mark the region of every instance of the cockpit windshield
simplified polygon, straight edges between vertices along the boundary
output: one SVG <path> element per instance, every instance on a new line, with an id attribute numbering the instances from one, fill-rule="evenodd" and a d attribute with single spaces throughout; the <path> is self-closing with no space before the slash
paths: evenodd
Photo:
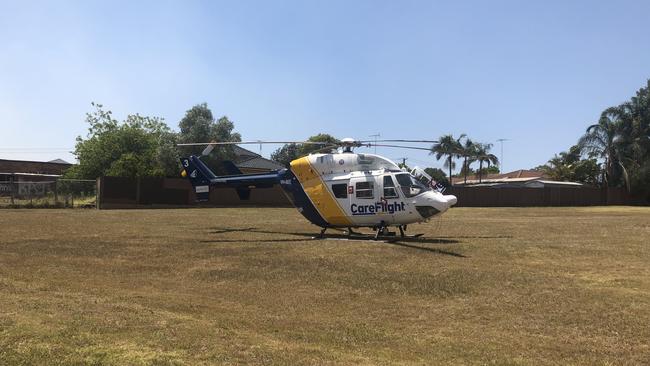
<path id="1" fill-rule="evenodd" d="M 418 180 L 410 174 L 406 173 L 401 173 L 395 175 L 403 193 L 407 197 L 412 197 L 420 194 L 431 189 L 425 185 Z"/>

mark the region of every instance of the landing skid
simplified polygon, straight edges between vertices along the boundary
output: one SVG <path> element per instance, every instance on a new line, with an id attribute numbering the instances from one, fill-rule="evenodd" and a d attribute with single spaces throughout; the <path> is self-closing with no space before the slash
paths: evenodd
<path id="1" fill-rule="evenodd" d="M 412 235 L 405 234 L 406 226 L 398 226 L 400 235 L 395 232 L 390 232 L 386 226 L 381 226 L 372 229 L 376 230 L 375 234 L 366 234 L 354 231 L 350 228 L 344 231 L 343 235 L 338 234 L 326 235 L 325 233 L 328 228 L 323 228 L 317 236 L 312 237 L 313 240 L 360 240 L 365 241 L 370 240 L 390 242 L 395 242 L 401 239 L 416 239 L 425 235 L 421 233 Z"/>
<path id="2" fill-rule="evenodd" d="M 369 241 L 390 243 L 397 242 L 401 240 L 411 240 L 420 238 L 424 234 L 408 235 L 404 236 L 406 237 L 392 236 L 381 236 L 377 238 L 373 235 L 335 235 L 314 236 L 311 237 L 311 240 L 321 240 L 344 241 L 356 241 L 367 242 Z"/>

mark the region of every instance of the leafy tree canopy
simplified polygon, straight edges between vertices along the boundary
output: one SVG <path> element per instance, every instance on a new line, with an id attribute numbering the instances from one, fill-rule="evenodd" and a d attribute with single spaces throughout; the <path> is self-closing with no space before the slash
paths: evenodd
<path id="1" fill-rule="evenodd" d="M 484 175 L 491 174 L 499 174 L 500 172 L 498 165 L 492 165 L 486 168 L 483 168 L 483 170 L 482 174 L 486 174 Z"/>
<path id="2" fill-rule="evenodd" d="M 444 185 L 445 186 L 449 186 L 449 181 L 444 171 L 438 168 L 433 168 L 429 167 L 424 169 L 425 172 L 432 177 L 435 181 Z"/>
<path id="3" fill-rule="evenodd" d="M 270 155 L 271 159 L 289 168 L 291 161 L 298 158 L 323 149 L 326 145 L 298 144 L 286 144 L 276 150 Z M 334 145 L 339 143 L 339 140 L 328 134 L 320 133 L 310 137 L 306 141 L 317 142 L 323 142 L 330 143 Z"/>
<path id="4" fill-rule="evenodd" d="M 546 165 L 542 166 L 540 170 L 554 180 L 561 181 L 572 181 L 579 182 L 591 185 L 598 185 L 601 171 L 596 159 L 592 158 L 582 159 L 582 148 L 578 145 L 574 145 L 566 152 L 562 152 L 550 160 Z"/>
<path id="5" fill-rule="evenodd" d="M 607 108 L 602 112 L 598 121 L 587 127 L 584 135 L 579 139 L 577 144 L 566 151 L 554 156 L 547 164 L 538 168 L 557 180 L 569 180 L 610 187 L 624 187 L 636 194 L 643 195 L 650 201 L 650 79 L 645 86 L 639 89 L 630 100 L 619 105 Z"/>
<path id="6" fill-rule="evenodd" d="M 206 143 L 214 141 L 221 142 L 236 142 L 241 141 L 241 135 L 234 131 L 234 123 L 224 116 L 216 120 L 206 102 L 195 106 L 188 110 L 179 123 L 179 128 L 178 139 L 179 143 Z M 201 158 L 205 163 L 215 171 L 219 172 L 221 167 L 220 163 L 224 160 L 232 160 L 236 157 L 232 146 L 217 146 L 208 156 Z M 206 146 L 194 146 L 192 147 L 180 147 L 179 150 L 182 155 L 186 156 L 194 154 L 199 155 Z"/>
<path id="7" fill-rule="evenodd" d="M 540 168 L 555 179 L 571 180 L 593 184 L 601 184 L 608 187 L 625 187 L 638 195 L 644 195 L 650 202 L 650 79 L 645 86 L 639 89 L 630 100 L 619 105 L 605 109 L 597 122 L 587 127 L 585 134 L 579 139 L 578 144 L 572 147 L 567 151 L 554 156 L 548 163 Z"/>
<path id="8" fill-rule="evenodd" d="M 300 146 L 293 144 L 286 144 L 274 151 L 270 156 L 271 160 L 275 161 L 279 163 L 288 168 L 290 167 L 290 162 L 296 159 L 300 156 Z"/>
<path id="9" fill-rule="evenodd" d="M 465 134 L 461 134 L 459 138 L 455 138 L 450 134 L 439 137 L 438 142 L 431 147 L 430 155 L 435 155 L 436 160 L 444 159 L 444 167 L 449 168 L 449 177 L 452 177 L 452 171 L 455 167 L 454 159 L 463 156 L 463 145 L 460 141 L 467 136 Z"/>
<path id="10" fill-rule="evenodd" d="M 74 152 L 80 164 L 74 166 L 65 173 L 67 178 L 94 179 L 101 176 L 120 176 L 127 177 L 160 176 L 176 174 L 178 165 L 174 147 L 175 137 L 162 118 L 142 116 L 138 114 L 130 115 L 122 122 L 117 121 L 109 110 L 105 110 L 101 104 L 92 103 L 96 111 L 86 114 L 86 122 L 90 125 L 86 139 L 78 136 Z"/>

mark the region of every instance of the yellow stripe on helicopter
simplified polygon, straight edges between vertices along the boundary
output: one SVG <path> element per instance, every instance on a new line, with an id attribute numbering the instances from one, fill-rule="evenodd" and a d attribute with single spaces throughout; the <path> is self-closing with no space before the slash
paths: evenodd
<path id="1" fill-rule="evenodd" d="M 312 166 L 307 157 L 302 157 L 291 162 L 291 169 L 301 184 L 305 192 L 323 218 L 330 224 L 336 226 L 351 226 L 351 222 L 345 212 L 331 193 L 316 170 Z"/>

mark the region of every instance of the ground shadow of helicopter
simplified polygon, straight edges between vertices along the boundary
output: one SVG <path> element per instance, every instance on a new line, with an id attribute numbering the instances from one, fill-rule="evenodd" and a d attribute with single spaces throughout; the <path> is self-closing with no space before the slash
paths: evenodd
<path id="1" fill-rule="evenodd" d="M 301 233 L 264 230 L 253 227 L 246 228 L 212 228 L 211 234 L 219 234 L 235 232 L 249 232 L 266 234 L 285 235 L 296 236 L 301 238 L 271 239 L 252 239 L 248 240 L 236 239 L 223 239 L 201 240 L 200 243 L 234 243 L 238 242 L 263 243 L 302 242 L 313 240 L 331 240 L 360 241 L 381 244 L 387 244 L 417 250 L 463 258 L 468 256 L 451 251 L 413 244 L 452 244 L 461 243 L 461 241 L 450 238 L 438 238 L 432 239 L 417 237 L 392 237 L 381 240 L 374 240 L 369 236 L 354 235 L 350 236 L 346 234 L 330 234 L 323 238 L 318 238 L 312 233 Z"/>

